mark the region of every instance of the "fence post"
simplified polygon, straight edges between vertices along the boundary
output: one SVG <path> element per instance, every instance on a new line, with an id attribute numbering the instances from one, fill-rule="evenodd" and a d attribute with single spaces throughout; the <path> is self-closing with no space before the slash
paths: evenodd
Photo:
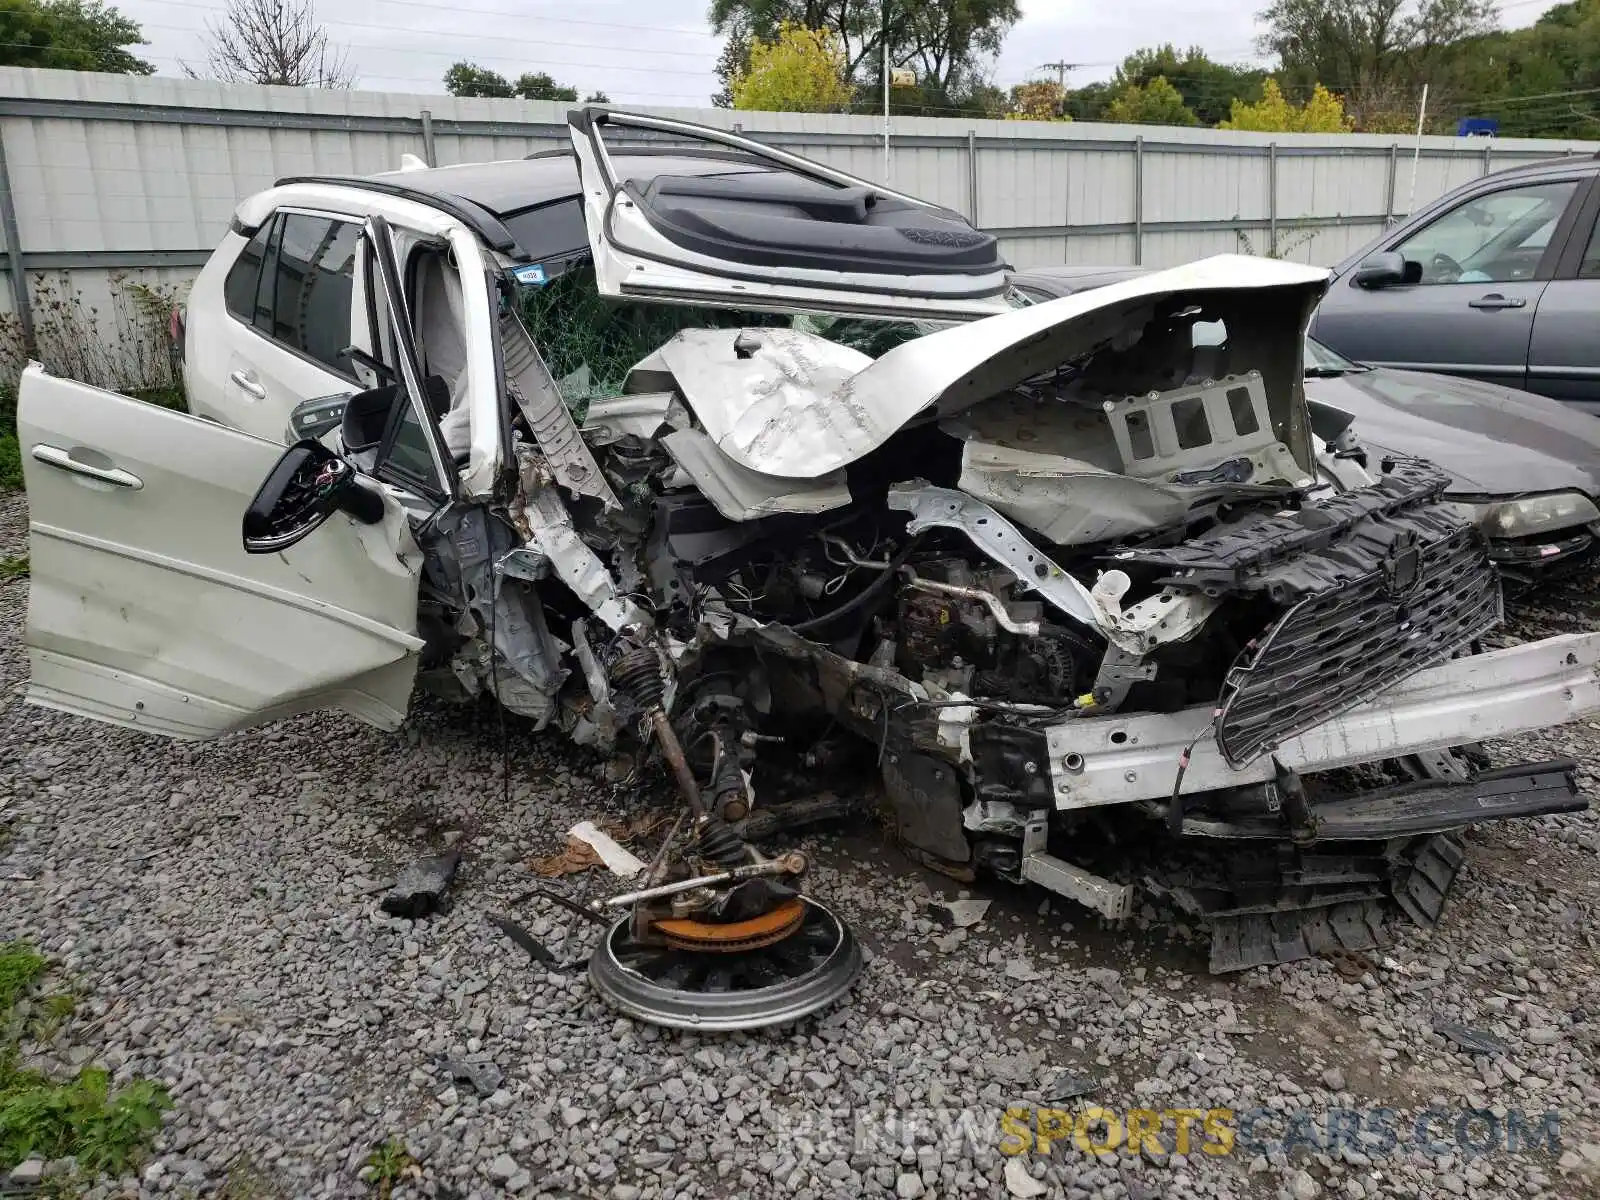
<path id="1" fill-rule="evenodd" d="M 32 316 L 24 255 L 17 222 L 4 145 L 3 123 L 0 123 L 0 234 L 4 238 L 7 255 L 7 263 L 14 303 L 22 333 L 25 353 L 30 357 L 38 352 Z"/>
<path id="2" fill-rule="evenodd" d="M 1483 169 L 1482 174 L 1486 176 L 1491 173 L 1491 162 L 1492 142 L 1492 138 L 1486 138 L 1483 153 Z"/>
<path id="3" fill-rule="evenodd" d="M 420 109 L 421 129 L 423 145 L 423 157 L 429 168 L 437 166 L 434 136 L 430 109 Z"/>
<path id="4" fill-rule="evenodd" d="M 1268 217 L 1269 229 L 1269 257 L 1278 258 L 1278 171 L 1277 142 L 1269 143 Z"/>
<path id="5" fill-rule="evenodd" d="M 1394 207 L 1399 149 L 1398 142 L 1391 143 L 1387 171 L 1387 195 L 1385 213 L 1385 229 L 1394 221 Z"/>
<path id="6" fill-rule="evenodd" d="M 969 220 L 976 227 L 979 222 L 979 176 L 977 158 L 976 131 L 969 128 L 967 135 L 968 188 L 969 196 Z"/>
<path id="7" fill-rule="evenodd" d="M 1133 259 L 1135 267 L 1142 265 L 1143 212 L 1144 139 L 1142 135 L 1136 135 L 1134 141 L 1134 252 Z"/>

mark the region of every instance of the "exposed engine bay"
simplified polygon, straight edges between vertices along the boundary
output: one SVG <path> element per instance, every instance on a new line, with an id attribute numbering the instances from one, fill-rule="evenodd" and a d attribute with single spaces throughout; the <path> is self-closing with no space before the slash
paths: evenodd
<path id="1" fill-rule="evenodd" d="M 1086 869 L 1108 813 L 1231 848 L 1173 897 L 1211 919 L 1219 971 L 1377 943 L 1385 904 L 1431 922 L 1461 855 L 1450 833 L 1476 820 L 1582 807 L 1566 763 L 1488 772 L 1448 747 L 1474 739 L 1429 732 L 1430 753 L 1371 752 L 1393 782 L 1354 790 L 1298 768 L 1291 750 L 1420 672 L 1446 669 L 1501 620 L 1499 582 L 1478 533 L 1442 498 L 1447 477 L 1416 459 L 1370 463 L 1314 437 L 1301 390 L 1301 330 L 1324 285 L 1321 272 L 1258 260 L 1222 259 L 906 340 L 875 358 L 820 332 L 772 326 L 684 330 L 636 364 L 618 396 L 591 399 L 579 427 L 525 331 L 502 326 L 518 471 L 503 507 L 460 509 L 427 540 L 428 679 L 455 694 L 492 691 L 506 707 L 640 771 L 659 759 L 687 805 L 686 817 L 590 966 L 598 986 L 627 1012 L 667 1023 L 731 1029 L 786 1018 L 834 999 L 860 966 L 849 932 L 797 890 L 804 859 L 752 847 L 816 814 L 792 783 L 837 768 L 881 780 L 881 803 L 902 846 L 927 866 L 964 880 L 983 874 L 1039 883 L 1116 918 L 1129 913 L 1135 887 Z M 1114 791 L 1091 786 L 1102 756 L 1161 746 L 1162 770 L 1128 766 Z M 744 996 L 733 1009 L 706 1009 L 706 994 Z"/>

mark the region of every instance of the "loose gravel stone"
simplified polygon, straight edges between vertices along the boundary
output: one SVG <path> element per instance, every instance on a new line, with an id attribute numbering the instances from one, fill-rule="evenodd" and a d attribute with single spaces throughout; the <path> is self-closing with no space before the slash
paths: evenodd
<path id="1" fill-rule="evenodd" d="M 509 912 L 562 962 L 584 955 L 593 928 L 548 903 L 508 904 L 528 887 L 532 859 L 560 852 L 578 820 L 625 821 L 652 807 L 672 812 L 664 785 L 616 786 L 586 754 L 508 719 L 509 805 L 493 714 L 418 699 L 402 733 L 385 734 L 332 714 L 311 714 L 207 743 L 169 743 L 23 705 L 25 581 L 0 582 L 0 938 L 31 936 L 74 984 L 81 1006 L 42 1053 L 62 1071 L 100 1062 L 118 1085 L 137 1076 L 163 1080 L 175 1098 L 148 1163 L 85 1191 L 94 1200 L 215 1196 L 321 1200 L 373 1194 L 359 1174 L 375 1144 L 398 1140 L 419 1164 L 395 1198 L 583 1195 L 618 1200 L 790 1196 L 999 1200 L 1020 1194 L 1090 1200 L 1441 1196 L 1562 1200 L 1593 1194 L 1600 1169 L 1600 887 L 1594 810 L 1472 830 L 1463 868 L 1436 929 L 1393 924 L 1393 944 L 1351 962 L 1316 959 L 1214 979 L 1206 973 L 1206 933 L 1150 896 L 1119 930 L 1067 902 L 995 882 L 964 885 L 989 907 L 981 923 L 947 932 L 928 910 L 952 885 L 913 866 L 870 825 L 823 831 L 797 843 L 816 862 L 807 886 L 857 930 L 870 962 L 848 1003 L 786 1029 L 720 1037 L 652 1029 L 606 1009 L 581 974 L 549 972 L 517 950 L 486 919 Z M 1198 1125 L 1181 1156 L 1168 1122 L 1156 1144 L 1091 1156 L 1058 1131 L 1048 1152 L 1002 1155 L 1002 1112 L 1089 1106 L 1303 1113 L 1320 1144 L 1203 1153 Z M 1472 1109 L 1497 1115 L 1561 1113 L 1561 1152 L 1464 1154 L 1454 1144 L 1456 1120 Z M 383 913 L 379 898 L 407 864 L 454 847 L 462 855 L 447 911 L 416 921 Z M 1600 769 L 1600 717 L 1485 747 L 1496 763 L 1571 758 L 1589 795 Z M 1508 639 L 1588 626 L 1600 608 L 1600 586 L 1513 608 Z M 1375 1134 L 1328 1146 L 1330 1109 L 1391 1110 L 1405 1142 L 1390 1151 Z M 23 548 L 25 511 L 21 497 L 0 497 L 0 555 Z M 571 897 L 590 900 L 614 885 L 595 871 L 555 881 Z M 1431 1109 L 1443 1155 L 1408 1144 L 1419 1116 Z M 1154 855 L 1139 868 L 1155 876 L 1179 866 Z"/>

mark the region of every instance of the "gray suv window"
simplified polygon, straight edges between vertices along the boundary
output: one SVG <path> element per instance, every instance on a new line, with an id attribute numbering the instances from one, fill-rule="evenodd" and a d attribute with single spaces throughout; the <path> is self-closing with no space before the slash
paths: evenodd
<path id="1" fill-rule="evenodd" d="M 361 227 L 349 222 L 299 213 L 278 213 L 257 231 L 231 268 L 223 286 L 227 311 L 265 336 L 347 378 L 354 378 L 351 367 L 341 352 L 352 343 L 350 323 L 355 251 Z"/>
<path id="2" fill-rule="evenodd" d="M 1578 277 L 1585 280 L 1600 279 L 1600 221 L 1597 221 L 1595 228 L 1590 237 L 1578 270 Z"/>
<path id="3" fill-rule="evenodd" d="M 1422 264 L 1422 284 L 1487 283 L 1516 282 L 1533 278 L 1554 231 L 1577 188 L 1578 181 L 1566 180 L 1504 189 L 1470 198 L 1395 246 L 1409 260 Z"/>

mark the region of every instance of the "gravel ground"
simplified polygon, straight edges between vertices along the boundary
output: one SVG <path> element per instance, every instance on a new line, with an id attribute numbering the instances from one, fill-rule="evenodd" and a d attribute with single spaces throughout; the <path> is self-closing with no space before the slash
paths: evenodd
<path id="1" fill-rule="evenodd" d="M 1472 833 L 1467 864 L 1435 932 L 1399 926 L 1397 944 L 1363 962 L 1316 960 L 1213 979 L 1198 930 L 1137 919 L 1122 931 L 1035 891 L 980 886 L 993 903 L 982 924 L 953 935 L 928 920 L 925 900 L 956 888 L 912 866 L 869 827 L 814 841 L 813 891 L 855 925 L 870 954 L 867 974 L 848 1004 L 786 1031 L 719 1037 L 666 1034 L 608 1013 L 580 977 L 542 972 L 487 924 L 577 819 L 628 812 L 627 800 L 555 742 L 512 729 L 511 804 L 503 804 L 496 728 L 487 714 L 422 706 L 398 736 L 319 714 L 205 745 L 167 743 L 23 706 L 25 581 L 0 584 L 0 937 L 34 937 L 86 1000 L 46 1054 L 166 1080 L 177 1102 L 140 1177 L 100 1184 L 92 1195 L 287 1197 L 369 1195 L 359 1171 L 374 1143 L 398 1137 L 421 1163 L 422 1176 L 393 1194 L 486 1197 L 511 1193 L 590 1197 L 855 1196 L 1278 1197 L 1575 1197 L 1600 1194 L 1600 940 L 1600 820 L 1591 812 Z M 1173 1124 L 1140 1153 L 1094 1157 L 1059 1139 L 1050 1154 L 1000 1154 L 1003 1109 L 1037 1107 L 1068 1091 L 1067 1107 L 1276 1110 L 1258 1134 L 1304 1133 L 1294 1153 L 1206 1152 L 1172 1153 Z M 383 917 L 376 896 L 403 862 L 449 842 L 467 851 L 450 913 L 415 923 Z M 1560 1148 L 1473 1153 L 1454 1144 L 1459 1115 L 1560 1112 Z M 1600 721 L 1492 747 L 1498 759 L 1574 756 L 1593 790 Z M 579 953 L 588 931 L 523 908 L 518 915 L 560 952 Z M 1443 1019 L 1498 1038 L 1504 1053 L 1470 1057 L 1430 1030 Z M 21 549 L 26 519 L 21 497 L 0 498 L 0 555 Z M 1360 1109 L 1363 1133 L 1326 1147 L 1329 1110 Z M 443 1060 L 495 1066 L 489 1094 L 452 1078 Z M 1392 1150 L 1369 1120 L 1372 1107 L 1393 1110 L 1402 1143 Z M 1411 1145 L 1417 1115 L 1434 1108 L 1437 1145 Z M 1557 607 L 1565 625 L 1588 622 L 1581 590 Z M 1484 1146 L 1488 1116 L 1467 1132 Z M 1536 634 L 1546 613 L 1516 627 Z"/>

